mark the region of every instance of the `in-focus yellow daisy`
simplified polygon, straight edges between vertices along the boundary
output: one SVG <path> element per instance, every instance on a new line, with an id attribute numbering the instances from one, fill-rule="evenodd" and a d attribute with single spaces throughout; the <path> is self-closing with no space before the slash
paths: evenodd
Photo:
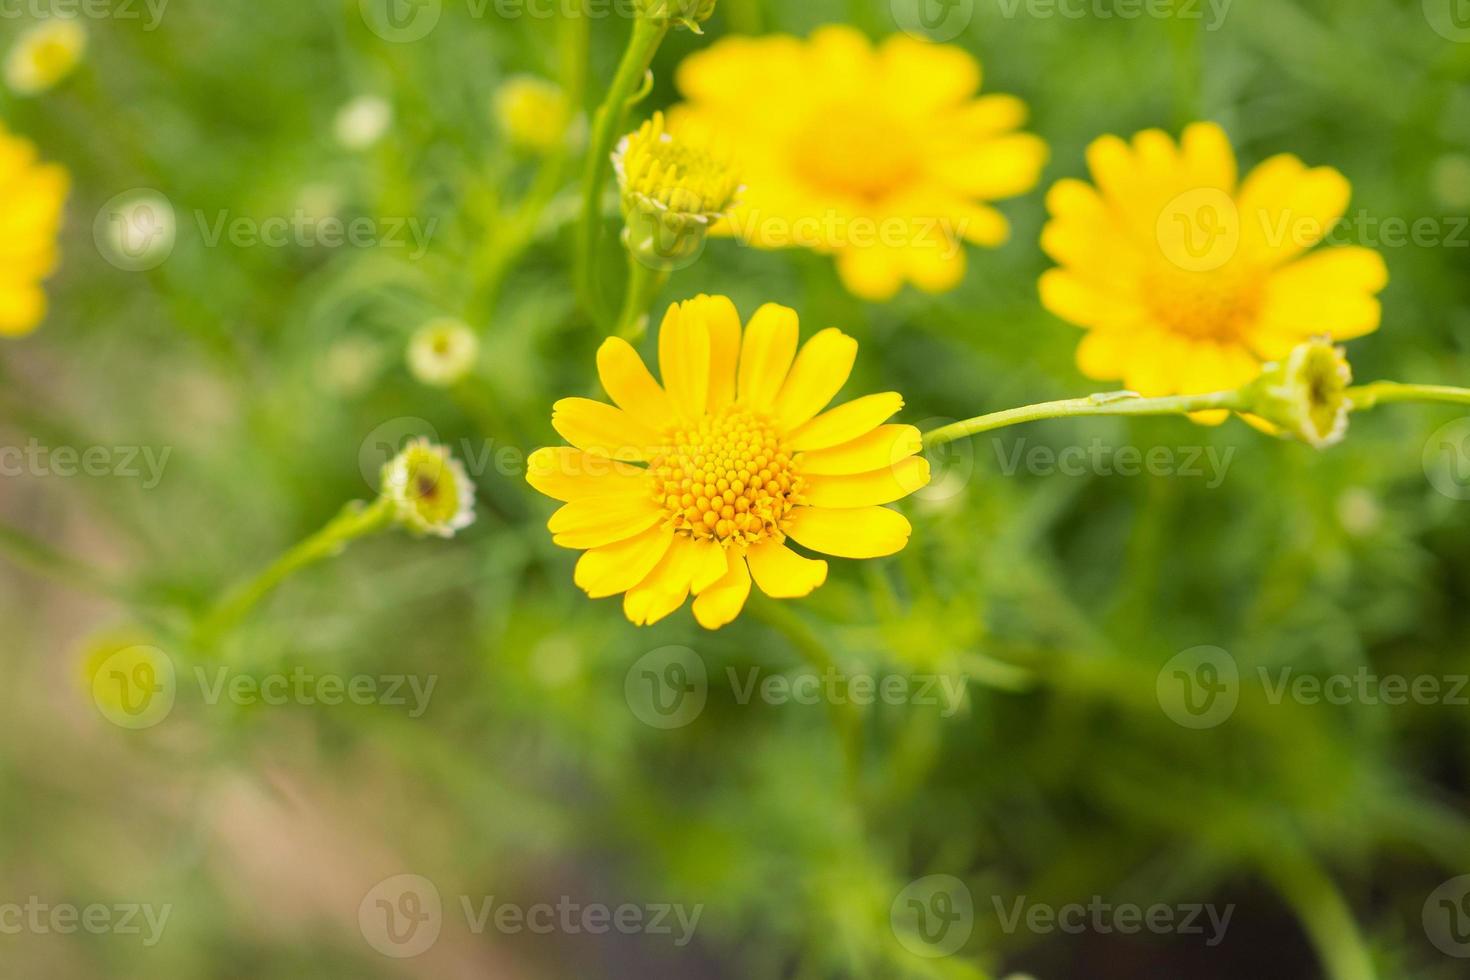
<path id="1" fill-rule="evenodd" d="M 896 34 L 875 48 L 861 32 L 847 26 L 818 29 L 808 41 L 786 36 L 728 38 L 685 60 L 676 79 L 686 101 L 672 120 L 680 131 L 706 129 L 731 148 L 747 190 L 738 209 L 718 228 L 760 248 L 807 247 L 835 255 L 843 282 L 858 296 L 877 301 L 893 297 L 906 281 L 932 293 L 958 285 L 967 266 L 963 242 L 996 247 L 1010 234 L 1007 220 L 986 202 L 1018 195 L 1034 188 L 1047 157 L 1047 146 L 1035 135 L 1019 132 L 1027 111 L 1021 100 L 1000 94 L 976 98 L 981 82 L 980 64 L 965 50 Z"/>
<path id="2" fill-rule="evenodd" d="M 28 334 L 43 320 L 47 301 L 39 283 L 55 269 L 59 258 L 57 239 L 70 180 L 61 166 L 39 163 L 34 144 L 8 133 L 0 124 L 0 337 Z"/>
<path id="3" fill-rule="evenodd" d="M 870 559 L 901 551 L 911 534 L 905 517 L 885 506 L 927 485 L 929 470 L 917 428 L 886 423 L 904 404 L 899 393 L 872 394 L 824 411 L 849 378 L 858 343 L 833 327 L 817 333 L 798 351 L 799 320 L 795 311 L 770 303 L 757 311 L 743 331 L 737 310 L 728 298 L 702 296 L 670 308 L 659 332 L 660 385 L 628 342 L 612 337 L 598 350 L 598 372 L 613 405 L 582 398 L 563 399 L 554 406 L 553 426 L 572 446 L 537 450 L 528 461 L 528 481 L 539 491 L 565 503 L 548 522 L 557 545 L 586 551 L 577 564 L 574 581 L 594 599 L 624 593 L 624 612 L 635 625 L 651 624 L 678 610 L 692 593 L 694 617 L 706 628 L 717 629 L 738 616 L 754 583 L 771 598 L 803 597 L 825 582 L 828 562 L 798 554 L 791 542 L 824 555 Z"/>
<path id="4" fill-rule="evenodd" d="M 1209 122 L 1189 125 L 1178 145 L 1162 130 L 1139 132 L 1130 143 L 1110 135 L 1092 143 L 1087 156 L 1095 185 L 1071 179 L 1058 182 L 1047 196 L 1051 218 L 1042 235 L 1043 249 L 1062 267 L 1045 273 L 1040 282 L 1041 301 L 1053 313 L 1089 330 L 1076 353 L 1080 370 L 1092 379 L 1117 380 L 1147 397 L 1234 389 L 1256 378 L 1265 362 L 1284 360 L 1299 343 L 1316 336 L 1341 341 L 1369 333 L 1381 323 L 1378 294 L 1387 283 L 1387 268 L 1378 253 L 1356 245 L 1313 250 L 1344 216 L 1351 188 L 1341 173 L 1329 167 L 1309 168 L 1292 154 L 1272 157 L 1238 181 L 1236 157 L 1222 128 Z"/>
<path id="5" fill-rule="evenodd" d="M 8 54 L 4 66 L 6 85 L 17 94 L 26 96 L 39 94 L 52 88 L 66 78 L 75 68 L 85 53 L 87 38 L 85 29 L 77 19 L 56 17 L 44 20 L 21 34 Z"/>

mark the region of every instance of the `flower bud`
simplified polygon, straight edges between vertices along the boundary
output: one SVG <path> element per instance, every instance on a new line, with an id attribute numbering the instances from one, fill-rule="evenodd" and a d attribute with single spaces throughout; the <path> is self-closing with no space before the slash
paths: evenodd
<path id="1" fill-rule="evenodd" d="M 495 112 L 499 127 L 513 146 L 532 153 L 549 154 L 560 148 L 566 141 L 571 119 L 571 106 L 562 89 L 553 83 L 527 74 L 509 78 L 497 90 L 495 96 Z"/>
<path id="2" fill-rule="evenodd" d="M 1347 391 L 1353 377 L 1344 349 L 1325 339 L 1315 339 L 1297 346 L 1284 361 L 1266 365 L 1261 376 L 1250 386 L 1251 404 L 1244 410 L 1268 423 L 1283 436 L 1294 438 L 1320 449 L 1336 444 L 1346 435 L 1351 404 Z"/>
<path id="3" fill-rule="evenodd" d="M 403 451 L 385 466 L 382 475 L 382 494 L 392 507 L 394 520 L 414 533 L 448 538 L 473 522 L 475 489 L 462 465 L 451 457 L 448 449 L 421 437 L 408 444 Z"/>
<path id="4" fill-rule="evenodd" d="M 423 384 L 433 387 L 448 387 L 463 379 L 474 368 L 479 352 L 479 339 L 471 329 L 458 320 L 444 318 L 432 321 L 421 328 L 412 336 L 408 351 L 408 365 L 413 376 Z"/>
<path id="5" fill-rule="evenodd" d="M 711 17 L 716 6 L 716 0 L 637 0 L 638 11 L 643 16 L 652 20 L 665 20 L 680 24 L 699 34 L 704 33 L 699 25 Z"/>
<path id="6" fill-rule="evenodd" d="M 4 64 L 4 75 L 7 86 L 18 95 L 36 95 L 51 89 L 72 72 L 83 57 L 87 43 L 86 31 L 78 20 L 58 17 L 45 20 L 23 33 L 14 44 Z"/>
<path id="7" fill-rule="evenodd" d="M 662 113 L 658 114 L 620 142 L 613 159 L 621 191 L 625 222 L 624 243 L 637 260 L 654 269 L 669 271 L 689 266 L 700 253 L 711 226 L 730 211 L 741 188 L 729 161 L 704 146 L 668 133 Z"/>

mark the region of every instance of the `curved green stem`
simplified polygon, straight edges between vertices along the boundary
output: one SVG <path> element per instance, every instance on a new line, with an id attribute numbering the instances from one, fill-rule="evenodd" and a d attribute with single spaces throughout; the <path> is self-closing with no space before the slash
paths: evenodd
<path id="1" fill-rule="evenodd" d="M 1377 976 L 1369 949 L 1354 920 L 1348 904 L 1329 876 L 1304 852 L 1275 854 L 1266 860 L 1266 871 L 1300 920 L 1317 952 L 1327 980 L 1376 980 Z"/>
<path id="2" fill-rule="evenodd" d="M 615 328 L 616 335 L 624 339 L 635 342 L 641 338 L 647 327 L 649 309 L 658 294 L 669 280 L 669 273 L 649 268 L 630 253 L 628 258 L 629 268 L 629 281 L 622 309 Z"/>
<path id="3" fill-rule="evenodd" d="M 317 532 L 290 549 L 256 576 L 231 590 L 200 620 L 197 635 L 201 646 L 207 649 L 238 624 L 270 592 L 296 571 L 322 560 L 337 555 L 352 541 L 381 531 L 392 525 L 393 505 L 386 497 L 380 497 L 369 506 L 356 501 L 347 505 L 336 517 Z"/>
<path id="4" fill-rule="evenodd" d="M 970 436 L 1021 423 L 1048 419 L 1093 416 L 1155 416 L 1184 415 L 1196 412 L 1218 410 L 1240 410 L 1247 407 L 1248 393 L 1244 389 L 1197 395 L 1144 398 L 1129 392 L 1104 393 L 1090 396 L 1035 404 L 988 414 L 948 425 L 924 434 L 925 446 L 937 446 Z"/>
<path id="5" fill-rule="evenodd" d="M 1382 381 L 1348 389 L 1347 394 L 1355 411 L 1369 409 L 1381 404 L 1399 402 L 1437 402 L 1457 404 L 1470 404 L 1470 389 L 1449 386 L 1412 384 Z"/>
<path id="6" fill-rule="evenodd" d="M 615 142 L 624 125 L 629 105 L 643 81 L 655 54 L 669 30 L 669 21 L 640 17 L 635 20 L 629 43 L 605 98 L 595 114 L 581 188 L 582 206 L 577 235 L 576 266 L 576 286 L 581 305 L 600 323 L 606 323 L 598 288 L 596 257 L 602 218 L 602 192 Z"/>

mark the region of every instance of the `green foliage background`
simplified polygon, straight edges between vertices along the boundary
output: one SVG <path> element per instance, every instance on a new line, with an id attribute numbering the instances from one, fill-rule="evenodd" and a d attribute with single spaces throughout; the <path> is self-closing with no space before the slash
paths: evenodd
<path id="1" fill-rule="evenodd" d="M 493 124 L 493 92 L 511 74 L 559 75 L 557 21 L 480 15 L 455 0 L 426 40 L 391 45 L 367 30 L 355 0 L 172 0 L 155 32 L 136 21 L 91 21 L 87 63 L 57 92 L 0 103 L 0 116 L 76 177 L 50 317 L 39 332 L 0 349 L 0 432 L 11 445 L 172 447 L 158 487 L 122 478 L 6 477 L 0 518 L 95 568 L 125 596 L 90 595 L 43 555 L 0 564 L 0 901 L 173 903 L 165 939 L 152 949 L 123 936 L 0 935 L 4 976 L 936 977 L 1455 978 L 1465 967 L 1427 942 L 1420 911 L 1437 885 L 1470 870 L 1465 706 L 1270 703 L 1256 670 L 1449 676 L 1470 672 L 1466 586 L 1470 506 L 1433 489 L 1423 462 L 1429 436 L 1459 412 L 1400 406 L 1357 417 L 1347 443 L 1321 454 L 1241 426 L 1095 419 L 1044 423 L 958 448 L 940 461 L 937 487 L 904 505 L 916 528 L 908 551 L 878 563 L 835 562 L 830 583 L 800 604 L 757 603 L 726 631 L 702 633 L 686 610 L 645 631 L 571 585 L 573 554 L 553 547 L 543 526 L 552 504 L 528 490 L 514 462 L 478 468 L 479 522 L 451 542 L 375 538 L 291 579 L 216 654 L 238 671 L 437 676 L 431 709 L 210 706 L 189 681 L 167 722 L 141 733 L 111 727 L 94 710 L 82 665 L 99 628 L 137 624 L 192 678 L 188 617 L 371 489 L 361 471 L 385 422 L 421 418 L 450 446 L 523 454 L 552 442 L 551 401 L 591 391 L 597 333 L 571 302 L 572 169 L 516 262 L 498 251 L 536 164 L 507 150 Z M 1098 135 L 1213 118 L 1229 130 L 1246 167 L 1283 150 L 1348 174 L 1358 209 L 1375 219 L 1458 218 L 1470 208 L 1470 48 L 1431 31 L 1420 0 L 1234 0 L 1222 22 L 1124 17 L 1106 0 L 1073 19 L 980 0 L 961 42 L 984 61 L 987 89 L 1022 96 L 1054 153 L 1041 190 L 1003 205 L 1016 233 L 999 251 L 975 252 L 962 288 L 871 307 L 844 294 L 828 259 L 714 243 L 659 301 L 726 292 L 746 315 L 768 300 L 798 308 L 806 332 L 838 324 L 863 344 L 851 391 L 902 390 L 907 421 L 950 418 L 1093 390 L 1072 362 L 1078 331 L 1043 312 L 1036 298 L 1044 186 L 1084 172 L 1083 147 Z M 1381 247 L 1392 273 L 1381 331 L 1350 346 L 1357 376 L 1449 383 L 1470 379 L 1470 237 L 1454 245 Z M 458 894 L 535 901 L 703 903 L 693 944 L 644 937 L 470 935 L 456 919 Z M 965 677 L 967 698 L 954 718 L 926 706 L 876 706 L 851 717 L 820 706 L 738 704 L 725 669 L 797 673 L 816 656 L 849 671 Z M 430 250 L 209 246 L 200 221 L 292 215 L 307 188 L 329 188 L 345 214 L 436 222 Z M 992 909 L 1021 895 L 1034 902 L 1234 903 L 1230 933 L 1214 948 L 1197 936 L 1005 933 Z M 722 0 L 705 38 L 677 32 L 658 56 L 648 110 L 673 103 L 672 68 L 689 52 L 737 29 L 798 32 L 844 20 L 880 36 L 896 29 L 888 2 Z M 405 871 L 430 877 L 446 897 L 446 934 L 423 959 L 391 961 L 362 941 L 356 905 L 374 882 Z M 1092 443 L 1233 453 L 1224 478 L 1004 473 L 1011 451 Z M 959 876 L 976 896 L 975 934 L 956 957 L 918 959 L 896 941 L 889 909 L 906 884 L 929 873 Z M 1242 670 L 1241 706 L 1225 725 L 1188 731 L 1161 712 L 1154 684 L 1169 658 L 1201 643 L 1229 650 Z M 623 680 L 638 657 L 669 644 L 697 650 L 714 680 L 705 712 L 685 729 L 652 729 L 628 709 Z M 118 271 L 93 246 L 92 218 L 116 193 L 155 187 L 179 212 L 178 246 L 149 273 Z M 449 393 L 417 385 L 402 364 L 407 336 L 438 314 L 466 316 L 485 338 L 474 382 Z M 396 120 L 379 147 L 351 154 L 331 137 L 338 108 L 364 92 L 388 98 Z M 594 105 L 627 36 L 626 21 L 590 20 L 589 103 Z M 843 759 L 845 737 L 860 747 L 856 775 Z M 29 21 L 0 19 L 5 41 Z"/>

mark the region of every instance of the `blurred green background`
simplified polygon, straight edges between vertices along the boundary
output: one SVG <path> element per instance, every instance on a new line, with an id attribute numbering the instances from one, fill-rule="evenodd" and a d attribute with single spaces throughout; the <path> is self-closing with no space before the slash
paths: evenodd
<path id="1" fill-rule="evenodd" d="M 171 0 L 154 22 L 144 4 L 119 0 L 85 17 L 90 47 L 78 73 L 47 95 L 0 100 L 0 118 L 75 175 L 50 318 L 33 336 L 0 344 L 0 432 L 5 446 L 106 447 L 118 470 L 98 477 L 34 471 L 0 481 L 0 573 L 0 976 L 56 977 L 955 978 L 1463 978 L 1470 936 L 1435 929 L 1436 909 L 1458 915 L 1470 866 L 1470 691 L 1404 705 L 1277 698 L 1261 676 L 1455 678 L 1470 673 L 1470 486 L 1457 468 L 1469 425 L 1454 409 L 1406 406 L 1358 416 L 1347 443 L 1321 454 L 1232 424 L 1207 430 L 1180 420 L 1070 420 L 983 437 L 936 458 L 936 484 L 905 504 L 916 534 L 899 557 L 834 564 L 829 584 L 801 603 L 760 602 L 719 634 L 701 632 L 686 610 L 645 631 L 572 586 L 573 553 L 553 547 L 543 525 L 553 507 L 523 483 L 523 455 L 553 442 L 551 402 L 591 391 L 598 334 L 573 304 L 569 283 L 576 151 L 563 167 L 508 148 L 494 121 L 497 87 L 523 73 L 585 85 L 594 107 L 629 33 L 625 17 L 504 16 L 553 6 L 448 1 L 426 37 L 392 41 L 371 30 L 372 0 Z M 1044 187 L 1084 172 L 1083 149 L 1095 136 L 1211 118 L 1226 126 L 1246 167 L 1280 151 L 1341 169 L 1354 184 L 1353 213 L 1380 220 L 1435 219 L 1443 240 L 1429 246 L 1374 240 L 1392 269 L 1382 330 L 1350 347 L 1357 376 L 1455 384 L 1470 372 L 1470 29 L 1456 41 L 1453 0 L 1242 0 L 1129 18 L 1129 0 L 1044 5 L 974 0 L 960 42 L 984 62 L 986 89 L 1022 96 L 1054 152 L 1042 189 L 1002 205 L 1016 232 L 1003 249 L 975 252 L 961 289 L 872 307 L 845 294 L 828 259 L 714 242 L 659 302 L 724 292 L 748 315 L 769 300 L 799 309 L 805 334 L 837 324 L 863 344 L 851 391 L 902 390 L 906 421 L 948 419 L 1093 390 L 1071 360 L 1080 332 L 1043 312 L 1036 299 Z M 356 498 L 370 497 L 386 445 L 431 432 L 467 461 L 479 489 L 478 523 L 448 543 L 385 535 L 290 579 L 207 660 L 187 643 L 189 618 Z M 722 0 L 705 36 L 671 34 L 641 114 L 677 101 L 670 78 L 682 56 L 730 32 L 797 32 L 840 20 L 886 36 L 905 2 Z M 796 677 L 816 663 L 875 678 L 938 678 L 960 686 L 960 703 L 745 704 L 729 677 Z M 136 731 L 112 723 L 89 687 L 87 664 L 138 641 L 163 649 L 178 676 L 168 717 Z M 1222 941 L 1184 930 L 1006 927 L 1015 902 L 1051 908 L 1092 903 L 1232 908 Z M 211 700 L 195 672 L 398 680 L 409 705 Z M 140 187 L 163 195 L 177 216 L 173 253 L 151 270 L 118 269 L 95 242 L 94 218 Z M 474 927 L 489 897 L 497 904 L 700 909 L 692 936 L 641 929 Z M 483 335 L 474 379 L 447 392 L 416 383 L 403 358 L 412 331 L 440 315 L 462 317 Z M 1237 707 L 1205 728 L 1177 724 L 1168 708 L 1171 658 L 1200 646 L 1239 675 Z M 7 905 L 169 907 L 161 935 L 14 926 Z M 217 222 L 328 215 L 369 219 L 370 245 L 212 240 Z M 957 948 L 936 956 L 903 925 L 913 887 L 936 874 L 972 906 Z M 1150 476 L 1008 464 L 1014 452 L 1098 444 L 1102 453 L 1166 446 L 1176 467 Z M 662 728 L 639 695 L 648 655 L 707 671 L 703 710 Z M 384 954 L 382 921 L 423 909 L 425 879 L 442 902 L 434 944 L 414 957 Z M 365 94 L 387 100 L 392 122 L 372 146 L 349 150 L 335 133 L 341 108 Z M 128 448 L 168 454 L 158 481 L 120 472 Z M 0 44 L 31 24 L 32 4 L 0 4 Z M 518 219 L 525 195 L 547 193 L 539 221 Z M 434 689 L 417 716 L 406 677 Z M 394 876 L 419 875 L 407 901 Z"/>

